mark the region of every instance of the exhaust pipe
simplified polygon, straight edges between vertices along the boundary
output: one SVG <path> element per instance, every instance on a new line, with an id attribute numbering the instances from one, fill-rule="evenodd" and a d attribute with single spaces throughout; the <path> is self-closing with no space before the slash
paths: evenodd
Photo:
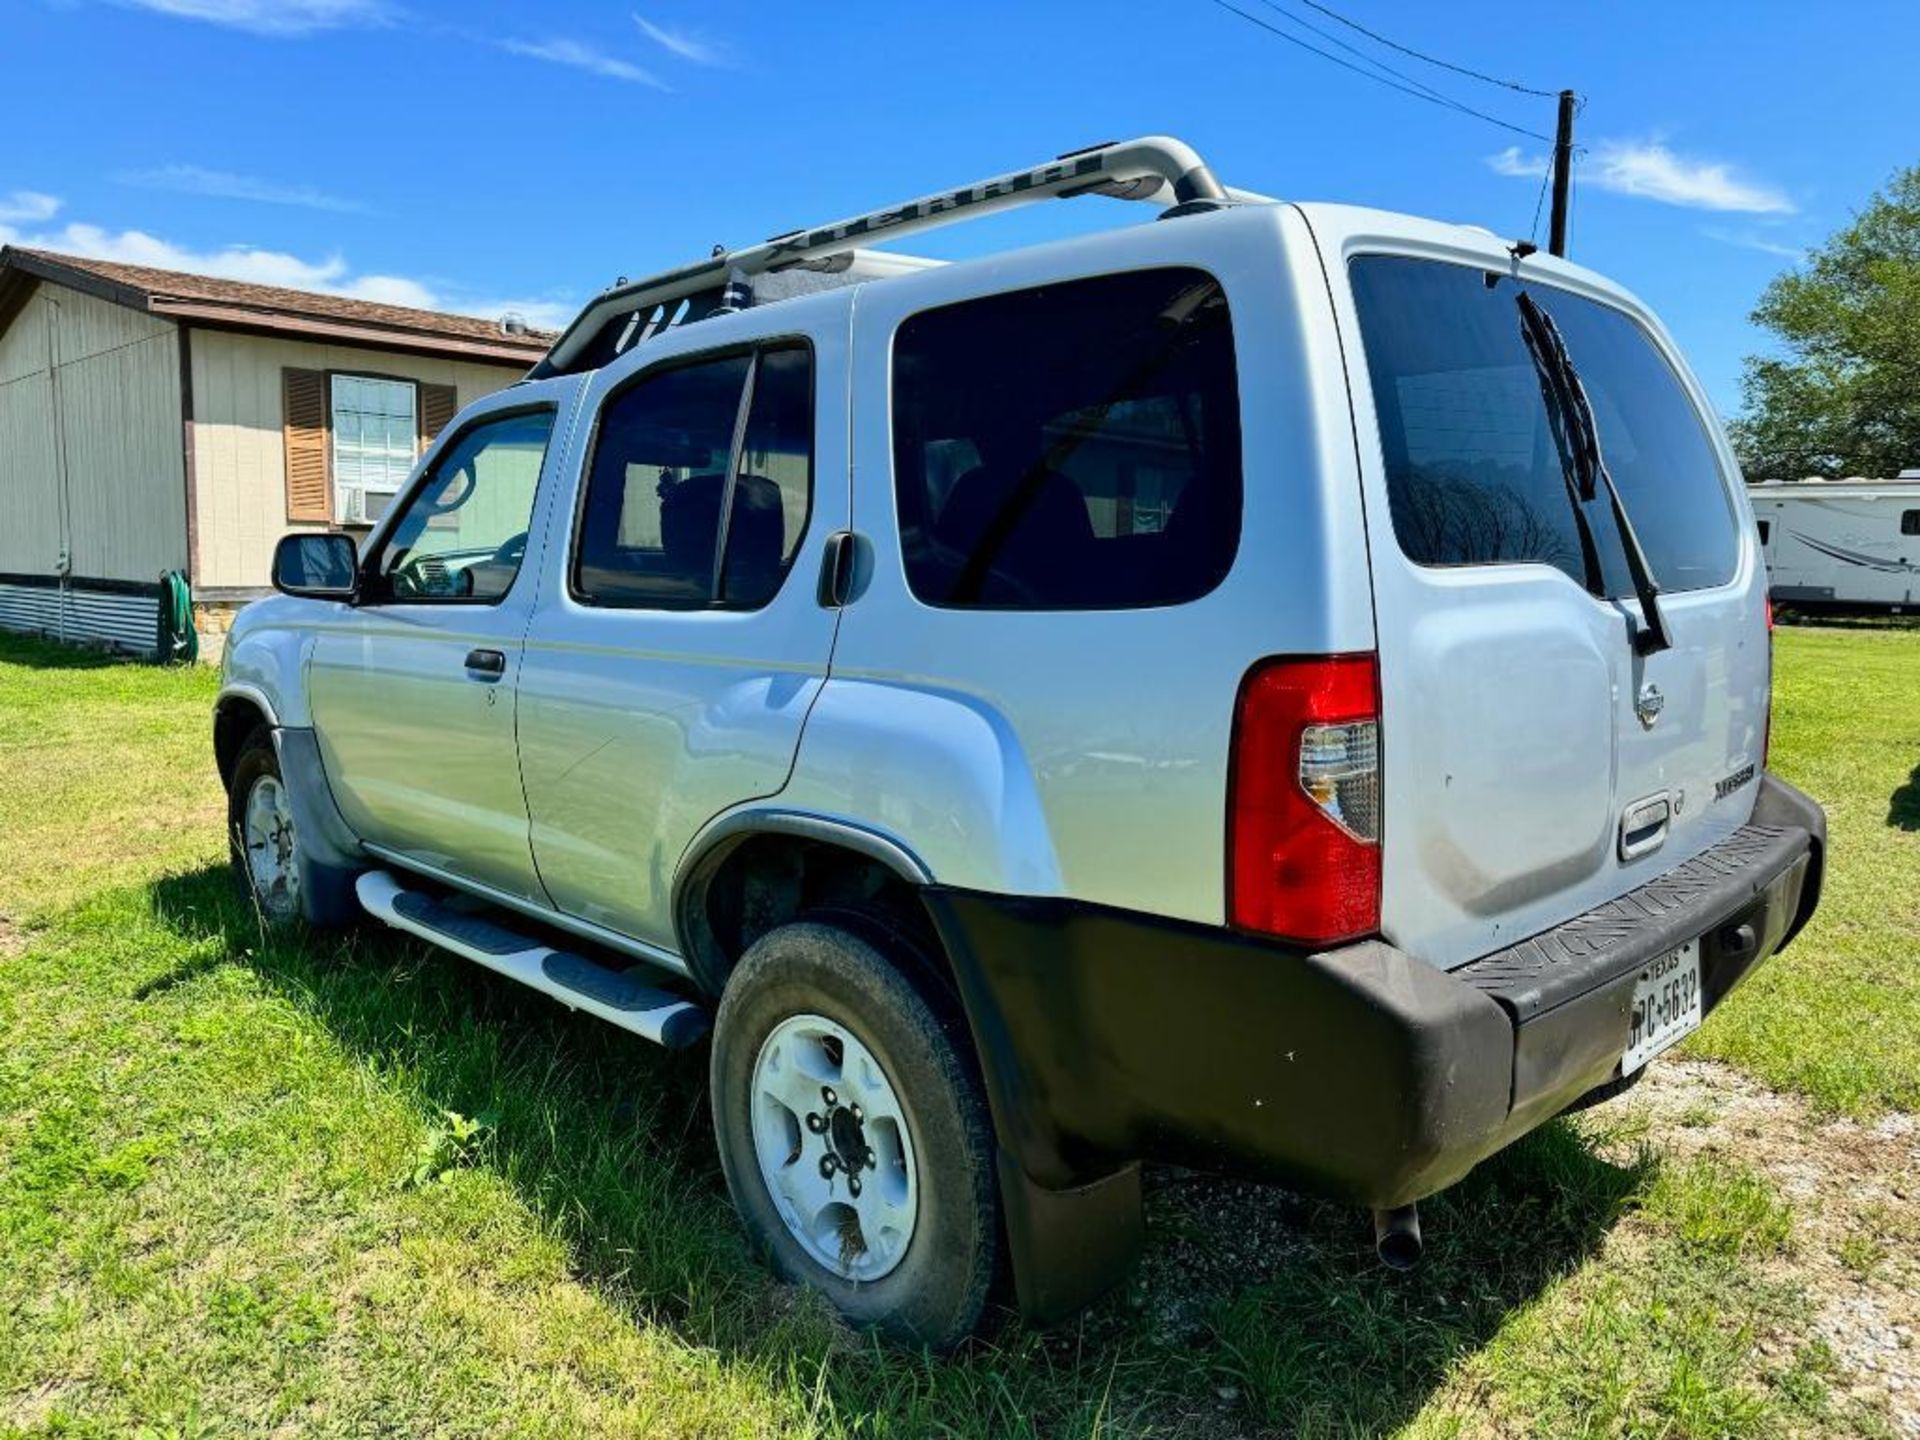
<path id="1" fill-rule="evenodd" d="M 1411 1204 L 1373 1212 L 1376 1252 L 1381 1262 L 1390 1269 L 1403 1272 L 1412 1269 L 1420 1259 L 1423 1251 L 1423 1243 L 1417 1205 Z"/>

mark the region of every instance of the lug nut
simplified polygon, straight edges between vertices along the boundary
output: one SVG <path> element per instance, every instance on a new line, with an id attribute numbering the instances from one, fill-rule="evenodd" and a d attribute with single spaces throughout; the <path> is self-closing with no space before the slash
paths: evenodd
<path id="1" fill-rule="evenodd" d="M 863 1112 L 861 1108 L 857 1103 L 850 1107 L 850 1113 L 853 1120 L 857 1123 L 863 1121 Z"/>
<path id="2" fill-rule="evenodd" d="M 820 1173 L 825 1178 L 831 1180 L 835 1172 L 837 1162 L 835 1154 L 829 1153 L 822 1156 L 819 1162 Z"/>
<path id="3" fill-rule="evenodd" d="M 857 1174 L 850 1174 L 847 1182 L 850 1195 L 856 1199 L 860 1196 L 862 1187 L 861 1182 Z"/>
<path id="4" fill-rule="evenodd" d="M 822 1092 L 824 1102 L 829 1107 L 834 1107 L 838 1103 L 835 1091 L 829 1087 L 823 1087 Z"/>
<path id="5" fill-rule="evenodd" d="M 824 1116 L 811 1112 L 806 1115 L 806 1127 L 812 1132 L 817 1134 L 825 1131 L 827 1127 L 827 1122 Z"/>

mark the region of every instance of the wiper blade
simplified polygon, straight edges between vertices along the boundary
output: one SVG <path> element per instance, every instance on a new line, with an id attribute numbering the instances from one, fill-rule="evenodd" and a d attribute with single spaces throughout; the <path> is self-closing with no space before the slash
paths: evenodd
<path id="1" fill-rule="evenodd" d="M 1564 380 L 1523 317 L 1522 336 L 1535 367 L 1549 418 L 1550 429 L 1581 548 L 1585 586 L 1591 595 L 1600 596 L 1605 592 L 1605 581 L 1593 532 L 1583 501 L 1593 494 L 1591 469 L 1587 466 L 1584 445 L 1577 432 L 1571 400 L 1565 396 Z"/>
<path id="2" fill-rule="evenodd" d="M 1659 604 L 1659 589 L 1619 491 L 1605 463 L 1591 404 L 1555 322 L 1524 290 L 1517 297 L 1525 341 L 1543 375 L 1543 384 L 1553 391 L 1568 434 L 1564 459 L 1572 459 L 1575 514 L 1582 515 L 1584 504 L 1594 498 L 1600 486 L 1606 489 L 1612 516 L 1644 622 L 1631 637 L 1635 652 L 1644 655 L 1671 648 L 1672 641 Z M 1583 520 L 1583 546 L 1592 541 Z"/>

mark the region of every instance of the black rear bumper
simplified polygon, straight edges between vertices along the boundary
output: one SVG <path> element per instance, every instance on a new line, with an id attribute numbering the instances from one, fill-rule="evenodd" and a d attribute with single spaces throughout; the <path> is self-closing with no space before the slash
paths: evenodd
<path id="1" fill-rule="evenodd" d="M 1817 903 L 1825 845 L 1825 816 L 1809 798 L 1766 775 L 1749 824 L 1713 848 L 1640 889 L 1541 935 L 1446 973 L 1376 940 L 1317 954 L 1228 931 L 1067 902 L 931 889 L 925 895 L 953 961 L 988 1087 L 1001 1148 L 1002 1187 L 1023 1308 L 1040 1319 L 1068 1312 L 1116 1278 L 1139 1238 L 1137 1161 L 1150 1160 L 1270 1178 L 1304 1190 L 1383 1209 L 1427 1196 L 1615 1075 L 1630 1031 L 1633 983 L 1644 963 L 1697 936 L 1708 1009 L 1799 930 Z"/>

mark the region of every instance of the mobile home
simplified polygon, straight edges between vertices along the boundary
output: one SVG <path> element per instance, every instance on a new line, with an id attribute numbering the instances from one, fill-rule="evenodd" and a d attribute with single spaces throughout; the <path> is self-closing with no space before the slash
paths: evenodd
<path id="1" fill-rule="evenodd" d="M 187 578 L 204 656 L 214 658 L 233 611 L 268 591 L 269 558 L 280 534 L 303 528 L 364 533 L 442 424 L 468 402 L 517 382 L 552 337 L 493 321 L 7 246 L 0 250 L 0 627 L 152 653 L 163 571 Z"/>
<path id="2" fill-rule="evenodd" d="M 1920 607 L 1920 469 L 1908 469 L 1894 479 L 1768 481 L 1751 487 L 1750 496 L 1770 577 L 1771 595 L 1776 604 L 1812 612 L 1873 611 L 1908 614 Z"/>

